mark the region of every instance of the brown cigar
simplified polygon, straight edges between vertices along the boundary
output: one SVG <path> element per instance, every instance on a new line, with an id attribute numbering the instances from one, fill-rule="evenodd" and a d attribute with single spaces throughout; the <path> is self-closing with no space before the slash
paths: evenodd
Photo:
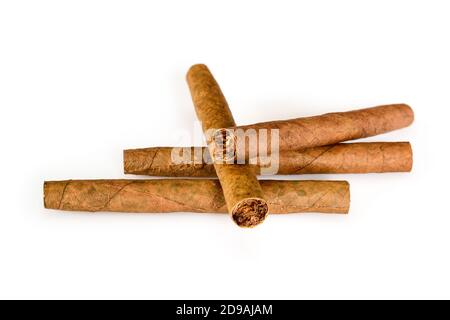
<path id="1" fill-rule="evenodd" d="M 288 151 L 280 152 L 278 170 L 274 173 L 279 175 L 302 174 L 364 173 L 409 172 L 412 168 L 413 160 L 410 142 L 374 142 L 372 143 L 345 143 L 328 146 L 309 148 L 302 151 Z M 157 176 L 186 177 L 212 177 L 216 176 L 207 148 L 201 147 L 174 148 L 169 147 L 157 147 L 144 149 L 124 150 L 124 170 L 126 174 Z M 251 166 L 257 176 L 269 172 L 275 160 L 268 156 L 251 159 L 250 163 L 255 163 Z M 175 154 L 175 162 L 172 158 Z"/>
<path id="2" fill-rule="evenodd" d="M 71 211 L 106 212 L 156 213 L 179 212 L 222 213 L 228 212 L 222 189 L 218 180 L 204 179 L 160 179 L 156 180 L 113 180 L 57 181 L 44 183 L 44 208 Z M 350 200 L 349 185 L 346 181 L 281 181 L 267 180 L 260 183 L 273 214 L 312 212 L 331 213 L 348 213 Z"/>
<path id="3" fill-rule="evenodd" d="M 317 116 L 280 121 L 275 121 L 229 128 L 230 141 L 235 141 L 234 153 L 238 157 L 249 159 L 261 152 L 270 153 L 272 148 L 278 144 L 278 151 L 289 151 L 328 145 L 377 135 L 409 126 L 414 121 L 414 114 L 411 108 L 405 104 L 394 104 L 345 112 L 331 113 Z M 264 141 L 265 145 L 260 146 L 260 141 Z"/>
<path id="4" fill-rule="evenodd" d="M 214 161 L 214 168 L 221 184 L 228 210 L 236 224 L 242 227 L 253 227 L 263 222 L 268 213 L 268 206 L 263 194 L 261 187 L 251 167 L 247 165 L 232 165 L 224 163 L 218 163 L 216 151 L 216 142 L 213 137 L 209 132 L 222 132 L 221 129 L 234 126 L 236 125 L 225 98 L 219 86 L 211 73 L 205 65 L 194 65 L 189 70 L 186 77 L 198 118 L 202 123 L 202 127 L 206 137 L 211 157 Z M 224 157 L 220 159 L 228 160 Z"/>

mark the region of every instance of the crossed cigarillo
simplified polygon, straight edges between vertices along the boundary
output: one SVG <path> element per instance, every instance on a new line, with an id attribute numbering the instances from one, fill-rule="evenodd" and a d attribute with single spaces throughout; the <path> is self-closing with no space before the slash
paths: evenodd
<path id="1" fill-rule="evenodd" d="M 207 142 L 207 147 L 186 147 L 182 148 L 158 147 L 124 151 L 124 170 L 126 174 L 154 176 L 181 177 L 185 179 L 131 180 L 79 180 L 44 182 L 44 208 L 69 211 L 157 213 L 176 212 L 229 213 L 233 221 L 240 227 L 253 227 L 262 223 L 269 213 L 276 214 L 312 212 L 348 214 L 350 202 L 349 184 L 345 181 L 258 180 L 256 175 L 279 174 L 286 175 L 299 174 L 411 172 L 413 162 L 411 144 L 404 142 L 341 143 L 347 141 L 373 136 L 409 126 L 414 121 L 414 113 L 407 104 L 395 104 L 344 112 L 324 114 L 319 116 L 261 123 L 237 127 L 231 111 L 219 86 L 207 67 L 201 64 L 192 66 L 186 75 L 196 113 L 201 123 Z M 194 177 L 214 177 L 219 179 L 188 179 Z M 265 141 L 264 146 L 249 141 Z M 277 170 L 272 170 L 275 161 Z"/>

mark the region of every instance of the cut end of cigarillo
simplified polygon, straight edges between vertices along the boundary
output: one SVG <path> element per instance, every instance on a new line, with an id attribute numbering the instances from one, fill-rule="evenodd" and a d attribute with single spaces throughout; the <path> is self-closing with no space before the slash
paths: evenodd
<path id="1" fill-rule="evenodd" d="M 235 148 L 237 141 L 236 137 L 231 129 L 222 128 L 215 131 L 212 138 L 213 139 L 212 144 L 212 153 L 214 157 L 214 161 L 225 162 L 225 163 L 234 162 L 236 158 Z"/>
<path id="2" fill-rule="evenodd" d="M 46 190 L 47 186 L 47 182 L 44 182 L 43 187 L 43 198 L 44 208 L 48 209 L 46 202 L 46 196 L 47 192 Z"/>
<path id="3" fill-rule="evenodd" d="M 60 188 L 64 185 L 51 184 L 53 183 L 45 181 L 43 186 L 43 190 L 44 192 L 43 197 L 44 207 L 47 209 L 59 209 L 58 204 L 57 206 L 58 201 L 57 198 L 61 192 L 59 192 L 63 190 Z M 58 188 L 62 190 L 57 190 Z"/>
<path id="4" fill-rule="evenodd" d="M 412 145 L 408 142 L 403 143 L 406 145 L 409 151 L 409 153 L 407 155 L 407 160 L 406 158 L 407 163 L 407 167 L 406 172 L 411 172 L 413 168 L 414 160 Z"/>
<path id="5" fill-rule="evenodd" d="M 235 205 L 231 212 L 233 220 L 238 226 L 247 228 L 251 228 L 256 226 L 260 224 L 264 221 L 268 214 L 268 207 L 267 203 L 263 199 L 253 198 L 248 198 L 242 200 Z"/>

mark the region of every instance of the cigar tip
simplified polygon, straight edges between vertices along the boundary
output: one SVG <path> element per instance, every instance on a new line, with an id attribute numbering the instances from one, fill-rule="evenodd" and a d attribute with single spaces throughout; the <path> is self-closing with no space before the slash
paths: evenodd
<path id="1" fill-rule="evenodd" d="M 45 181 L 43 185 L 43 196 L 44 208 L 49 209 L 60 209 L 62 200 L 66 190 L 71 180 L 65 181 Z"/>
<path id="2" fill-rule="evenodd" d="M 238 226 L 245 228 L 252 228 L 260 224 L 264 221 L 268 214 L 268 206 L 266 201 L 262 199 L 256 198 L 248 198 L 240 201 L 235 205 L 231 212 L 233 220 Z"/>
<path id="3" fill-rule="evenodd" d="M 200 64 L 195 64 L 190 67 L 187 73 L 187 79 L 192 73 L 200 71 L 205 71 L 205 70 L 209 72 L 209 71 L 208 67 L 204 64 L 202 64 L 198 63 Z"/>
<path id="4" fill-rule="evenodd" d="M 411 113 L 413 113 L 413 109 L 412 108 L 409 104 L 403 103 L 402 103 L 406 108 L 410 110 Z"/>
<path id="5" fill-rule="evenodd" d="M 207 69 L 209 68 L 205 65 L 207 64 L 199 63 L 197 64 L 193 64 L 190 68 L 189 70 L 200 69 Z"/>
<path id="6" fill-rule="evenodd" d="M 410 119 L 409 123 L 411 124 L 414 120 L 415 117 L 414 112 L 411 106 L 407 104 L 403 103 L 399 105 L 402 106 L 406 111 L 406 115 L 407 113 L 408 118 L 411 118 Z"/>
<path id="7" fill-rule="evenodd" d="M 47 201 L 47 197 L 48 183 L 47 181 L 44 181 L 43 186 L 43 198 L 44 208 L 48 209 Z"/>
<path id="8" fill-rule="evenodd" d="M 406 103 L 401 103 L 399 104 L 411 110 L 412 112 L 412 109 L 410 105 Z"/>
<path id="9" fill-rule="evenodd" d="M 124 174 L 127 174 L 128 170 L 128 154 L 129 150 L 123 150 L 123 170 Z"/>

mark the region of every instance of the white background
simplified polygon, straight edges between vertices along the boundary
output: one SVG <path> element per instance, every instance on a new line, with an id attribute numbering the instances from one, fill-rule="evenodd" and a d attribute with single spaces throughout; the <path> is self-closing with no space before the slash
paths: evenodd
<path id="1" fill-rule="evenodd" d="M 448 121 L 450 114 L 450 6 L 448 1 L 106 1 L 15 1 L 0 1 L 0 132 L 1 136 L 0 227 L 0 298 L 9 298 L 359 298 L 450 298 L 450 246 Z M 411 104 L 417 119 L 411 128 L 369 139 L 373 141 L 411 141 L 414 149 L 414 171 L 410 174 L 297 176 L 296 179 L 348 179 L 351 184 L 351 210 L 349 216 L 309 214 L 270 217 L 263 225 L 250 231 L 237 228 L 226 215 L 174 214 L 161 215 L 77 214 L 44 210 L 42 200 L 43 180 L 122 178 L 122 148 L 189 144 L 196 119 L 184 76 L 190 65 L 205 62 L 220 82 L 238 124 L 298 117 L 399 102 Z"/>

